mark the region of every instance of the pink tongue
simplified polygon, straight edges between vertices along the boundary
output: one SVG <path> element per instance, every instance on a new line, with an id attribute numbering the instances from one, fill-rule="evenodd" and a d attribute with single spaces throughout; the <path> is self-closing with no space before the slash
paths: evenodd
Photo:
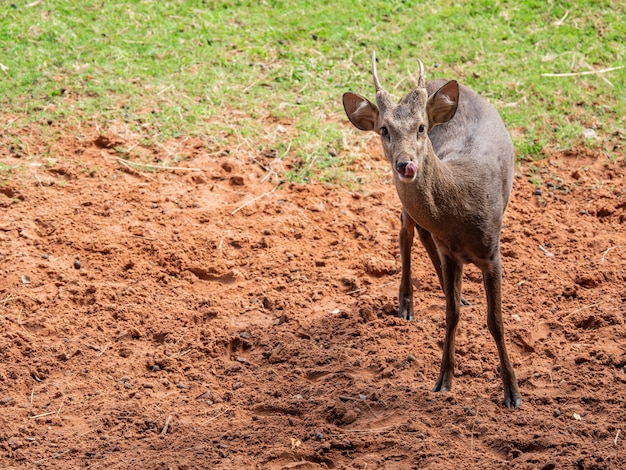
<path id="1" fill-rule="evenodd" d="M 404 175 L 406 177 L 411 177 L 415 176 L 417 168 L 414 162 L 409 162 L 405 168 Z"/>

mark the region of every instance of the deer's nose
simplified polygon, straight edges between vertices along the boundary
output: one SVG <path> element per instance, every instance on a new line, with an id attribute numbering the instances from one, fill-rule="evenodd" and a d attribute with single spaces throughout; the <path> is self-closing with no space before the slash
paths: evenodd
<path id="1" fill-rule="evenodd" d="M 415 176 L 417 169 L 415 163 L 410 161 L 406 162 L 396 162 L 396 169 L 399 174 L 407 177 L 411 177 Z"/>

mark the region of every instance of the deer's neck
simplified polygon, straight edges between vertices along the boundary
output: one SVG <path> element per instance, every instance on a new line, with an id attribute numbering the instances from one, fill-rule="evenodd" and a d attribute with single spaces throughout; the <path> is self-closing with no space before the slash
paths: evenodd
<path id="1" fill-rule="evenodd" d="M 417 171 L 416 178 L 410 183 L 405 183 L 396 176 L 395 183 L 399 197 L 405 209 L 417 224 L 432 232 L 450 215 L 456 205 L 456 200 L 459 192 L 459 188 L 446 164 L 438 159 L 430 145 L 429 151 L 421 161 L 417 163 Z"/>

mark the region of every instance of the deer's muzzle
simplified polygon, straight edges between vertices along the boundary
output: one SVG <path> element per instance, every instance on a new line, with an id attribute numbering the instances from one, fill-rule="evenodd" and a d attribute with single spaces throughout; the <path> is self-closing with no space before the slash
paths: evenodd
<path id="1" fill-rule="evenodd" d="M 413 178 L 417 171 L 417 167 L 415 163 L 411 161 L 405 162 L 396 162 L 396 171 L 402 176 L 408 178 Z"/>

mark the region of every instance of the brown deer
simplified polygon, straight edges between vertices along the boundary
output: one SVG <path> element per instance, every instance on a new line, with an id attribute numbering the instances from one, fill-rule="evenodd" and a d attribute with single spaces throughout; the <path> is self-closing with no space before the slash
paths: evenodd
<path id="1" fill-rule="evenodd" d="M 439 377 L 434 387 L 434 392 L 451 390 L 455 361 L 455 335 L 460 315 L 462 272 L 464 263 L 474 263 L 482 272 L 487 301 L 487 324 L 497 346 L 504 389 L 504 407 L 520 408 L 522 401 L 516 378 L 505 345 L 501 303 L 502 267 L 500 253 L 500 237 L 503 213 L 508 203 L 514 172 L 514 149 L 509 135 L 496 109 L 472 90 L 453 81 L 437 80 L 425 82 L 423 64 L 419 61 L 419 78 L 417 86 L 396 104 L 391 94 L 382 87 L 377 75 L 375 54 L 372 56 L 372 73 L 376 91 L 376 105 L 355 93 L 344 93 L 343 103 L 347 116 L 354 126 L 363 131 L 373 131 L 380 135 L 385 156 L 391 165 L 396 189 L 402 205 L 401 224 L 399 239 L 402 272 L 399 293 L 399 318 L 413 320 L 413 298 L 411 280 L 411 251 L 415 228 L 434 266 L 445 295 L 446 305 L 446 331 Z"/>

